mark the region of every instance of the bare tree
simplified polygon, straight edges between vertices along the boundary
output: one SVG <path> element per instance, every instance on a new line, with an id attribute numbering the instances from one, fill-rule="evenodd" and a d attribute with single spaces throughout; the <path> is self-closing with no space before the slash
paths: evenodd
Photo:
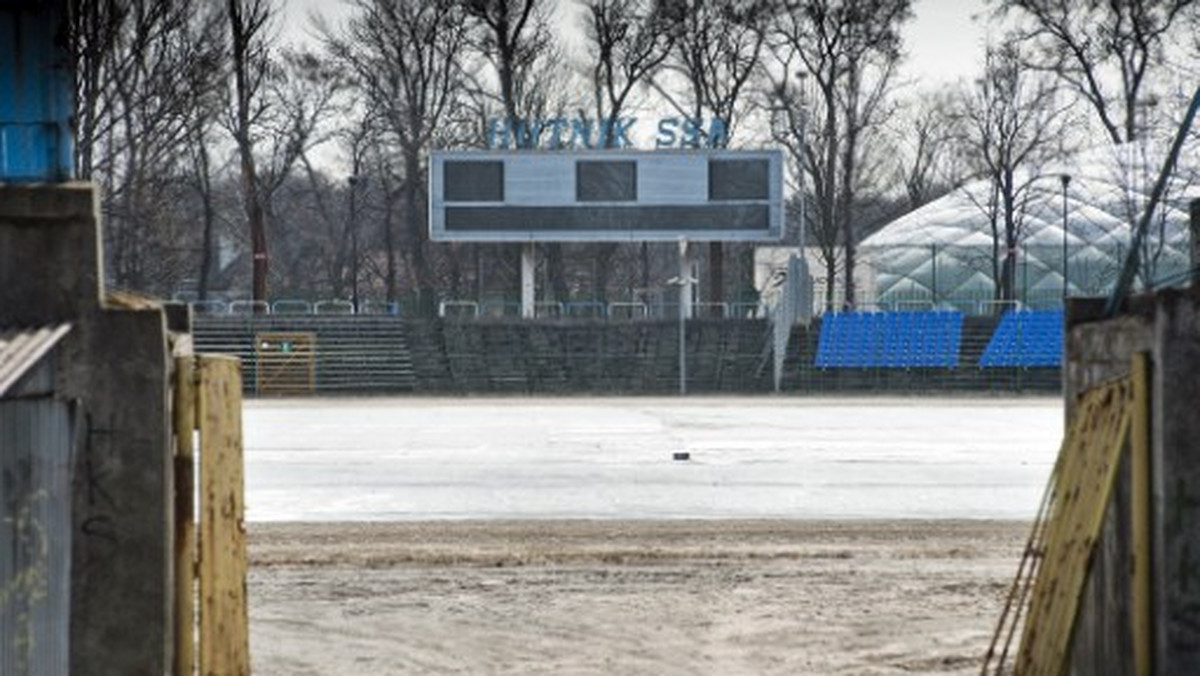
<path id="1" fill-rule="evenodd" d="M 1182 20 L 1195 15 L 1200 0 L 1142 0 L 1081 3 L 1075 0 L 997 0 L 1000 15 L 1013 14 L 1029 21 L 1017 31 L 1016 37 L 1031 44 L 1026 65 L 1053 73 L 1090 104 L 1098 120 L 1113 143 L 1134 141 L 1138 134 L 1138 106 L 1154 69 L 1164 64 L 1164 43 L 1173 30 L 1187 23 Z"/>
<path id="2" fill-rule="evenodd" d="M 419 311 L 431 314 L 435 295 L 429 258 L 424 189 L 425 157 L 440 124 L 453 112 L 452 108 L 462 95 L 463 76 L 460 66 L 467 39 L 466 19 L 460 0 L 355 0 L 356 15 L 348 24 L 343 35 L 327 35 L 327 47 L 332 55 L 349 69 L 369 108 L 377 111 L 386 133 L 382 140 L 398 151 L 403 179 L 401 187 L 409 257 Z"/>
<path id="3" fill-rule="evenodd" d="M 278 203 L 274 195 L 292 175 L 298 162 L 309 162 L 308 154 L 336 136 L 332 124 L 340 124 L 341 108 L 336 99 L 345 86 L 345 78 L 335 63 L 311 52 L 286 49 L 280 52 L 272 68 L 272 75 L 265 84 L 264 107 L 254 126 L 257 143 L 258 191 L 268 229 L 278 221 L 276 211 Z"/>
<path id="4" fill-rule="evenodd" d="M 587 51 L 591 58 L 588 68 L 594 108 L 594 118 L 599 130 L 613 130 L 631 105 L 630 97 L 638 86 L 644 86 L 670 55 L 675 43 L 675 33 L 670 16 L 659 3 L 648 0 L 584 0 L 584 23 Z M 606 302 L 608 282 L 613 271 L 612 260 L 618 248 L 616 242 L 597 245 L 595 252 L 599 261 L 595 283 L 597 298 Z M 640 287 L 648 287 L 649 265 L 648 245 L 643 241 L 640 256 L 642 270 Z M 612 133 L 604 133 L 601 142 L 604 147 L 615 147 L 618 140 Z"/>
<path id="5" fill-rule="evenodd" d="M 563 83 L 552 81 L 559 73 L 552 67 L 563 60 L 548 21 L 549 3 L 544 0 L 463 0 L 465 9 L 475 23 L 471 41 L 473 49 L 491 66 L 496 78 L 496 88 L 480 87 L 478 92 L 499 102 L 507 128 L 511 134 L 514 148 L 528 148 L 537 146 L 539 130 L 536 125 L 522 124 L 521 120 L 542 117 L 556 104 L 551 98 L 564 90 Z M 544 246 L 552 291 L 559 300 L 566 300 L 567 294 L 562 247 L 561 243 L 548 243 Z"/>
<path id="6" fill-rule="evenodd" d="M 979 175 L 987 180 L 985 194 L 967 194 L 983 210 L 992 224 L 994 277 L 997 281 L 996 300 L 1016 300 L 1016 272 L 1020 245 L 1025 233 L 1026 206 L 1046 164 L 1062 156 L 1068 109 L 1056 87 L 1045 77 L 1024 68 L 1016 47 L 1008 45 L 988 54 L 984 76 L 962 102 L 960 111 L 962 140 Z"/>
<path id="7" fill-rule="evenodd" d="M 783 68 L 783 78 L 773 89 L 793 125 L 802 113 L 815 122 L 809 125 L 800 158 L 804 169 L 811 177 L 817 211 L 814 230 L 825 259 L 827 307 L 834 302 L 833 276 L 839 267 L 843 278 L 844 302 L 851 307 L 856 303 L 855 274 L 857 244 L 860 234 L 854 209 L 860 192 L 870 183 L 869 174 L 881 168 L 871 153 L 887 152 L 883 146 L 867 142 L 878 132 L 894 107 L 890 97 L 894 74 L 902 56 L 899 29 L 911 16 L 910 0 L 809 0 L 788 5 L 777 15 L 773 28 L 773 49 Z M 807 110 L 800 112 L 799 93 L 786 84 L 793 67 L 812 81 L 813 96 L 804 101 Z M 830 237 L 840 238 L 840 247 L 833 241 Z"/>
<path id="8" fill-rule="evenodd" d="M 895 180 L 904 185 L 908 210 L 914 210 L 949 192 L 966 177 L 966 170 L 956 153 L 954 125 L 954 97 L 953 92 L 943 91 L 921 92 L 899 116 L 899 123 L 894 130 L 896 145 L 906 149 L 896 157 Z"/>
<path id="9" fill-rule="evenodd" d="M 345 298 L 347 286 L 352 286 L 359 275 L 360 253 L 355 245 L 363 229 L 356 213 L 349 213 L 354 205 L 356 211 L 362 184 L 369 183 L 370 173 L 364 166 L 369 151 L 375 146 L 377 132 L 367 119 L 358 114 L 342 117 L 342 125 L 334 134 L 350 159 L 350 176 L 335 178 L 315 164 L 307 149 L 301 152 L 298 161 L 306 180 L 314 214 L 320 224 L 319 235 L 313 237 L 313 233 L 293 233 L 295 237 L 310 240 L 306 259 L 297 261 L 297 265 L 311 267 L 318 263 L 324 277 L 327 281 L 329 293 L 336 298 Z M 395 252 L 391 249 L 386 252 L 390 259 Z"/>
<path id="10" fill-rule="evenodd" d="M 76 109 L 75 113 L 76 175 L 85 180 L 93 177 L 99 141 L 107 136 L 107 129 L 116 123 L 117 116 L 110 114 L 109 108 L 113 105 L 113 97 L 107 95 L 124 59 L 117 51 L 117 42 L 128 12 L 127 4 L 117 2 L 103 3 L 72 0 L 70 15 L 72 23 L 72 44 L 76 74 Z"/>
<path id="11" fill-rule="evenodd" d="M 252 262 L 252 297 L 257 301 L 267 301 L 269 281 L 279 278 L 270 273 L 268 246 L 272 223 L 277 221 L 275 195 L 290 177 L 298 161 L 313 148 L 329 140 L 331 134 L 325 128 L 336 109 L 335 97 L 344 85 L 344 78 L 334 66 L 311 52 L 288 50 L 273 53 L 269 32 L 274 10 L 269 0 L 230 0 L 226 8 L 231 38 L 231 79 L 230 98 L 224 124 L 233 139 L 237 156 L 243 209 L 246 219 Z"/>
<path id="12" fill-rule="evenodd" d="M 197 117 L 207 114 L 205 95 L 214 88 L 220 77 L 220 41 L 213 41 L 214 16 L 203 3 L 187 0 L 166 3 L 143 0 L 128 0 L 105 3 L 82 3 L 72 7 L 72 38 L 77 68 L 77 172 L 80 177 L 95 179 L 103 185 L 102 198 L 108 225 L 105 232 L 107 268 L 115 285 L 166 294 L 177 281 L 188 252 L 180 246 L 183 223 L 172 208 L 173 185 L 185 165 L 190 132 Z"/>
<path id="13" fill-rule="evenodd" d="M 463 6 L 478 28 L 474 33 L 473 46 L 494 67 L 498 85 L 499 97 L 506 118 L 513 123 L 528 113 L 522 105 L 538 84 L 529 77 L 536 65 L 553 48 L 553 38 L 545 17 L 546 3 L 542 0 L 463 0 Z M 516 138 L 516 147 L 531 147 L 536 138 Z"/>
<path id="14" fill-rule="evenodd" d="M 589 65 L 596 117 L 602 128 L 613 126 L 626 110 L 635 87 L 646 84 L 671 53 L 676 41 L 670 15 L 657 3 L 650 0 L 584 0 L 585 40 L 592 59 Z M 613 146 L 615 140 L 609 136 L 606 145 Z"/>
<path id="15" fill-rule="evenodd" d="M 686 82 L 686 101 L 680 101 L 661 86 L 655 88 L 684 116 L 697 120 L 707 116 L 721 120 L 721 135 L 706 140 L 714 147 L 727 147 L 748 102 L 747 90 L 760 70 L 760 58 L 765 43 L 767 24 L 772 9 L 770 0 L 732 0 L 721 2 L 710 0 L 663 0 L 663 10 L 676 26 L 677 40 L 670 68 Z M 709 295 L 712 302 L 722 302 L 725 297 L 724 280 L 724 251 L 722 242 L 711 242 L 709 248 Z M 751 264 L 743 269 L 746 275 L 753 274 Z"/>
<path id="16" fill-rule="evenodd" d="M 256 301 L 267 301 L 267 279 L 269 267 L 266 221 L 260 190 L 260 178 L 255 154 L 256 136 L 253 129 L 265 109 L 264 92 L 271 69 L 269 30 L 274 11 L 271 0 L 227 0 L 226 10 L 230 36 L 230 51 L 233 82 L 231 111 L 229 127 L 237 147 L 243 202 L 251 245 L 252 267 L 252 298 Z"/>
<path id="17" fill-rule="evenodd" d="M 209 8 L 211 17 L 205 39 L 213 50 L 194 72 L 187 88 L 193 96 L 191 107 L 193 111 L 188 136 L 191 183 L 200 202 L 201 212 L 200 252 L 196 285 L 196 299 L 202 301 L 207 301 L 214 273 L 214 250 L 218 215 L 214 195 L 214 170 L 212 154 L 222 103 L 222 90 L 228 88 L 224 79 L 227 73 L 227 44 L 220 13 L 214 8 Z"/>

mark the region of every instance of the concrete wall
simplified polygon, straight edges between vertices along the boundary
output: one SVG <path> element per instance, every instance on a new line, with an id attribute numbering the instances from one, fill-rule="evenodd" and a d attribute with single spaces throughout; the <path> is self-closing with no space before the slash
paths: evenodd
<path id="1" fill-rule="evenodd" d="M 1155 353 L 1152 420 L 1153 478 L 1156 572 L 1158 673 L 1177 676 L 1200 674 L 1200 452 L 1200 354 L 1200 299 L 1195 294 L 1172 291 L 1160 295 L 1155 324 Z"/>
<path id="2" fill-rule="evenodd" d="M 1122 463 L 1097 544 L 1091 571 L 1083 592 L 1073 647 L 1072 674 L 1082 676 L 1100 673 L 1132 674 L 1132 646 L 1129 608 L 1130 590 L 1128 571 L 1130 531 L 1130 475 L 1127 458 Z M 1067 308 L 1064 346 L 1066 366 L 1063 372 L 1065 407 L 1069 419 L 1079 393 L 1130 374 L 1133 355 L 1138 352 L 1152 352 L 1154 348 L 1153 303 L 1142 302 L 1127 314 L 1109 320 L 1099 321 L 1104 305 L 1103 299 L 1072 299 Z"/>
<path id="3" fill-rule="evenodd" d="M 75 327 L 61 345 L 57 389 L 64 399 L 77 401 L 83 448 L 74 461 L 72 613 L 70 671 L 77 675 L 117 675 L 163 674 L 170 665 L 172 518 L 169 430 L 168 342 L 163 311 L 154 308 L 130 310 L 108 308 L 103 304 L 96 193 L 89 184 L 70 184 L 58 186 L 0 186 L 0 326 L 32 326 L 69 320 Z"/>
<path id="4" fill-rule="evenodd" d="M 1063 378 L 1069 407 L 1077 394 L 1090 387 L 1129 374 L 1132 356 L 1138 352 L 1150 352 L 1152 363 L 1151 412 L 1152 531 L 1154 596 L 1154 673 L 1181 676 L 1200 673 L 1200 454 L 1200 414 L 1200 293 L 1172 290 L 1129 301 L 1124 313 L 1114 319 L 1098 320 L 1098 303 L 1076 301 L 1068 309 L 1067 356 L 1070 362 Z M 1127 458 L 1122 464 L 1113 498 L 1110 502 L 1083 599 L 1073 647 L 1072 674 L 1133 673 L 1131 631 L 1130 477 Z"/>

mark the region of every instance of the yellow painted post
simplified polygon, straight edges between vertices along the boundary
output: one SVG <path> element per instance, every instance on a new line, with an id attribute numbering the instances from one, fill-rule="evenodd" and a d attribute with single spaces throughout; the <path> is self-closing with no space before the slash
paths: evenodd
<path id="1" fill-rule="evenodd" d="M 241 378 L 239 361 L 226 357 L 204 356 L 198 358 L 198 420 L 200 435 L 201 514 L 200 519 L 200 667 L 202 676 L 244 676 L 250 669 L 246 584 L 247 565 L 244 514 L 244 490 L 241 415 Z"/>
<path id="2" fill-rule="evenodd" d="M 1058 676 L 1066 671 L 1081 596 L 1087 577 L 1089 566 L 1130 427 L 1132 387 L 1128 379 L 1084 392 L 1074 414 L 1051 480 L 1053 495 L 1045 542 L 1014 672 L 1019 676 L 1049 675 Z"/>
<path id="3" fill-rule="evenodd" d="M 1135 675 L 1150 676 L 1152 667 L 1153 633 L 1151 555 L 1151 531 L 1152 525 L 1150 439 L 1150 366 L 1148 353 L 1136 353 L 1132 364 L 1133 406 L 1130 436 L 1132 569 L 1131 592 L 1131 616 Z"/>
<path id="4" fill-rule="evenodd" d="M 193 440 L 196 427 L 195 366 L 193 356 L 176 357 L 173 408 L 173 432 L 175 444 L 174 468 L 175 512 L 175 676 L 192 676 L 195 672 L 195 652 L 196 536 L 194 484 L 195 474 Z"/>

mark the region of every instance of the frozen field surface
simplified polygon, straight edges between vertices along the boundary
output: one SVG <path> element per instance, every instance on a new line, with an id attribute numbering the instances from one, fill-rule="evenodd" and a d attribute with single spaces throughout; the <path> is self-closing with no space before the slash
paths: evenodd
<path id="1" fill-rule="evenodd" d="M 1028 519 L 1034 514 L 1062 438 L 1062 403 L 1056 398 L 852 398 L 822 399 L 771 397 L 602 398 L 407 398 L 246 400 L 245 407 L 247 518 L 252 521 L 353 521 L 489 519 L 953 518 Z M 690 453 L 690 461 L 673 460 L 680 452 Z"/>

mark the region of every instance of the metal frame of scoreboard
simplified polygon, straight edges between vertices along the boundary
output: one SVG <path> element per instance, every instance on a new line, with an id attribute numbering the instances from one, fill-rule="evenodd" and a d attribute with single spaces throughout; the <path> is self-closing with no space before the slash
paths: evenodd
<path id="1" fill-rule="evenodd" d="M 782 153 L 778 150 L 698 150 L 448 151 L 434 151 L 431 155 L 429 179 L 430 238 L 434 241 L 509 242 L 688 241 L 779 241 L 784 230 Z"/>

